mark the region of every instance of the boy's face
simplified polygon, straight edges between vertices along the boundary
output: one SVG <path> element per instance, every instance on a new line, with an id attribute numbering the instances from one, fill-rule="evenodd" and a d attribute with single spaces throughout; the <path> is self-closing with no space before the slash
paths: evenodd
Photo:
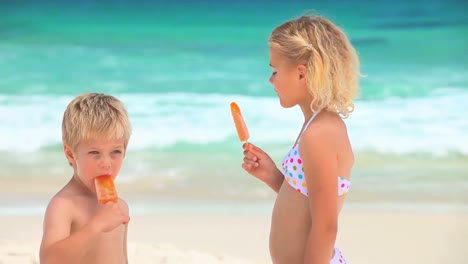
<path id="1" fill-rule="evenodd" d="M 73 165 L 75 176 L 86 185 L 88 189 L 95 191 L 94 184 L 94 178 L 101 175 L 111 175 L 113 179 L 118 175 L 123 161 L 125 152 L 123 139 L 90 139 L 81 142 L 76 148 L 74 152 L 69 150 L 68 146 L 65 146 L 65 153 L 69 162 Z"/>

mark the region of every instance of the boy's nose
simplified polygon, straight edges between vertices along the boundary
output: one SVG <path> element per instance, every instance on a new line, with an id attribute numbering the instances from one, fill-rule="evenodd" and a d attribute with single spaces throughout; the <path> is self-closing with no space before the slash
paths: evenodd
<path id="1" fill-rule="evenodd" d="M 109 157 L 103 157 L 100 164 L 101 168 L 106 169 L 112 168 L 111 167 L 112 163 L 112 159 Z"/>

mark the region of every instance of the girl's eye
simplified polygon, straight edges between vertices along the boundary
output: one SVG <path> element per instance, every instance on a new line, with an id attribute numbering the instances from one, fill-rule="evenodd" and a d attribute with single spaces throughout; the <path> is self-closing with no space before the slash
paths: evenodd
<path id="1" fill-rule="evenodd" d="M 117 154 L 121 154 L 123 152 L 120 150 L 115 150 L 111 153 Z"/>
<path id="2" fill-rule="evenodd" d="M 99 154 L 99 152 L 97 151 L 90 151 L 89 154 Z"/>
<path id="3" fill-rule="evenodd" d="M 276 75 L 276 72 L 272 72 L 272 76 Z"/>

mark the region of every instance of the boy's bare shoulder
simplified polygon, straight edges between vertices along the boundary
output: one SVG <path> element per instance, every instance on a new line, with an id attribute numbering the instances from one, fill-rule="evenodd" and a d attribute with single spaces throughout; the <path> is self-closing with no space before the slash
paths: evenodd
<path id="1" fill-rule="evenodd" d="M 67 223 L 71 223 L 73 220 L 74 210 L 73 201 L 67 197 L 58 193 L 52 197 L 47 206 L 44 217 L 44 235 L 51 233 L 47 230 L 51 230 L 55 228 L 63 226 L 63 224 Z"/>
<path id="2" fill-rule="evenodd" d="M 77 208 L 77 206 L 82 198 L 82 196 L 77 193 L 74 189 L 74 188 L 67 184 L 52 197 L 47 207 L 47 210 L 51 210 L 57 208 L 64 211 L 69 212 Z"/>
<path id="3" fill-rule="evenodd" d="M 68 212 L 72 209 L 74 204 L 75 204 L 71 195 L 67 195 L 66 192 L 59 191 L 59 192 L 52 197 L 48 204 L 46 213 L 49 213 L 50 211 L 54 211 L 58 210 L 64 212 Z"/>

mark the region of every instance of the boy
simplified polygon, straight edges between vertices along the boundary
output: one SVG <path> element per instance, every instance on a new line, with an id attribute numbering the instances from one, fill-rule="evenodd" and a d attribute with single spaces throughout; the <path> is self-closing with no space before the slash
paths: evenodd
<path id="1" fill-rule="evenodd" d="M 97 201 L 94 180 L 97 176 L 106 174 L 111 175 L 114 180 L 120 170 L 131 133 L 131 127 L 127 111 L 122 102 L 112 96 L 103 94 L 90 93 L 78 96 L 69 104 L 64 114 L 62 124 L 62 137 L 65 156 L 73 170 L 73 175 L 70 180 L 50 201 L 45 214 L 44 221 L 43 237 L 40 249 L 40 263 L 45 264 L 62 263 L 113 264 L 128 263 L 127 252 L 127 230 L 129 219 L 129 211 L 128 206 L 124 200 L 120 199 L 115 203 L 111 202 L 101 205 Z"/>

